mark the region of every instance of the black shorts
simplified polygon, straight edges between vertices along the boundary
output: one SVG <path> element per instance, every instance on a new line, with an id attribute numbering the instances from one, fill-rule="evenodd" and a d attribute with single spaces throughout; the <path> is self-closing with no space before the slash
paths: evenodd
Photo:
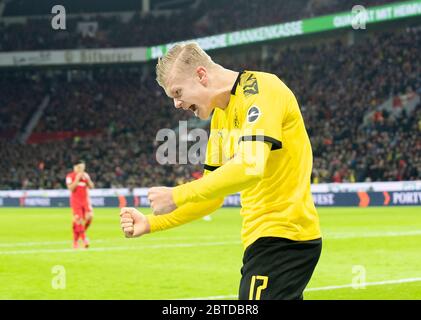
<path id="1" fill-rule="evenodd" d="M 257 240 L 245 250 L 243 260 L 243 266 L 241 270 L 242 277 L 240 282 L 239 295 L 239 300 L 298 300 L 303 299 L 303 292 L 309 281 L 312 275 L 320 256 L 322 247 L 322 239 L 306 241 L 293 241 L 288 239 L 276 237 L 262 237 Z"/>

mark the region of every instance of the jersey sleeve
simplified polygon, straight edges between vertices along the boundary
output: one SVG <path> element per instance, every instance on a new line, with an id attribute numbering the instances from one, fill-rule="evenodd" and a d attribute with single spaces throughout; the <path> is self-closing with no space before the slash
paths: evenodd
<path id="1" fill-rule="evenodd" d="M 213 212 L 222 206 L 224 198 L 218 198 L 196 203 L 188 203 L 176 209 L 172 212 L 168 214 L 162 215 L 148 215 L 146 216 L 150 225 L 150 233 L 164 230 L 176 227 L 198 219 L 207 215 Z"/>
<path id="2" fill-rule="evenodd" d="M 189 202 L 200 202 L 218 198 L 222 198 L 230 194 L 238 192 L 258 183 L 264 177 L 264 170 L 270 151 L 270 147 L 268 143 L 247 142 L 241 142 L 238 151 L 234 157 L 217 169 L 199 179 L 174 187 L 172 191 L 174 202 L 178 208 Z"/>
<path id="3" fill-rule="evenodd" d="M 208 174 L 208 173 L 213 171 L 220 167 L 223 163 L 222 158 L 222 137 L 219 130 L 217 126 L 217 114 L 214 113 L 212 117 L 210 128 L 210 132 L 206 150 L 206 155 L 204 165 L 204 175 Z"/>
<path id="4" fill-rule="evenodd" d="M 250 78 L 244 88 L 244 92 L 245 98 L 243 107 L 244 117 L 240 135 L 239 142 L 244 141 L 264 141 L 272 144 L 271 150 L 277 150 L 282 148 L 282 124 L 284 120 L 288 104 L 284 98 L 287 88 L 279 79 L 275 78 L 257 82 L 256 78 Z M 256 89 L 253 90 L 247 89 L 251 87 Z M 256 83 L 253 85 L 254 80 Z"/>

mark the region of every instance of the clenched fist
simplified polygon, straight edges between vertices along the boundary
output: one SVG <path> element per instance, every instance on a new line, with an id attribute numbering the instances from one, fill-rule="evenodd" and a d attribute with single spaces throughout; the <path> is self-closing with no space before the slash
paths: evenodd
<path id="1" fill-rule="evenodd" d="M 134 208 L 122 207 L 120 213 L 120 221 L 121 227 L 126 237 L 129 238 L 138 237 L 142 235 L 150 232 L 150 226 L 148 221 L 146 217 L 140 212 Z"/>

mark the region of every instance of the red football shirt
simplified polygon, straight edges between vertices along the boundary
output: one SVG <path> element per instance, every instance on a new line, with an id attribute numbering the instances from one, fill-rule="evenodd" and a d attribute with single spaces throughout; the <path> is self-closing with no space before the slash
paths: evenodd
<path id="1" fill-rule="evenodd" d="M 88 184 L 86 179 L 82 177 L 79 182 L 75 189 L 71 192 L 70 203 L 71 207 L 78 206 L 88 206 L 89 204 L 88 193 Z M 66 175 L 66 184 L 68 185 L 74 182 L 77 174 L 76 172 L 72 172 Z"/>

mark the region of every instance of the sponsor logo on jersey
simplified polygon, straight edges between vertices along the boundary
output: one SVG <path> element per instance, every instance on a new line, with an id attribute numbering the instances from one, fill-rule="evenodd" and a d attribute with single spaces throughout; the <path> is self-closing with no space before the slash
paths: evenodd
<path id="1" fill-rule="evenodd" d="M 257 80 L 254 74 L 250 74 L 245 81 L 243 85 L 243 90 L 245 97 L 248 97 L 252 95 L 258 94 L 259 92 Z"/>

